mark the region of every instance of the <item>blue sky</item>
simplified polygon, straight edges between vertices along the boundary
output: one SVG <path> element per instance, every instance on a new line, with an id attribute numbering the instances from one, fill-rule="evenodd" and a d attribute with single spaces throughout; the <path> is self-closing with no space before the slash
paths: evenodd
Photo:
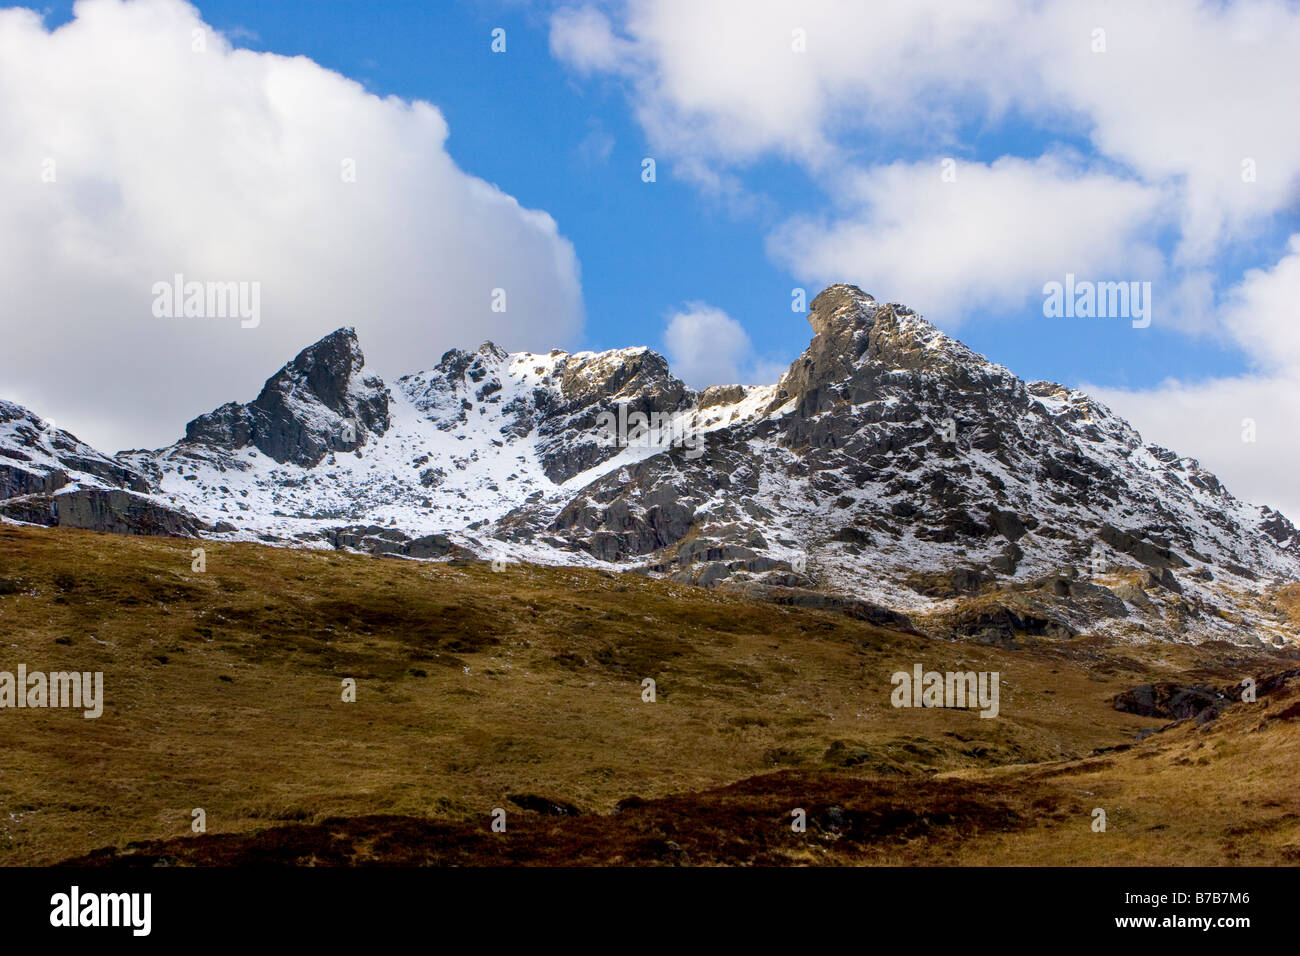
<path id="1" fill-rule="evenodd" d="M 48 32 L 74 19 L 71 3 L 51 3 L 38 21 L 0 18 L 0 43 L 12 31 L 9 85 L 43 109 L 10 149 L 19 165 L 59 155 L 68 190 L 48 242 L 69 260 L 11 263 L 17 298 L 69 331 L 82 311 L 89 339 L 126 372 L 153 377 L 162 400 L 88 385 L 80 396 L 47 386 L 49 369 L 69 360 L 34 333 L 23 362 L 0 368 L 10 395 L 72 420 L 101 444 L 154 444 L 174 437 L 185 419 L 248 392 L 297 348 L 337 324 L 355 324 L 378 370 L 390 376 L 429 366 L 440 349 L 492 337 L 508 348 L 655 346 L 693 386 L 728 376 L 770 382 L 808 343 L 810 328 L 790 307 L 791 290 L 852 281 L 882 299 L 903 302 L 1020 376 L 1087 386 L 1159 442 L 1201 457 L 1249 496 L 1288 498 L 1283 472 L 1300 466 L 1290 424 L 1300 412 L 1300 338 L 1294 275 L 1300 274 L 1300 137 L 1294 126 L 1300 10 L 1283 0 L 1169 6 L 993 0 L 977 7 L 921 0 L 872 4 L 775 0 L 735 5 L 677 0 L 392 3 L 208 0 L 195 11 L 174 0 L 87 0 L 76 35 Z M 184 264 L 189 270 L 263 275 L 278 312 L 255 336 L 121 324 L 136 289 Z M 1143 330 L 1122 319 L 1046 319 L 1041 287 L 1070 271 L 1093 281 L 1151 281 L 1154 321 Z M 364 199 L 354 204 L 266 145 L 296 140 L 322 166 L 371 145 Z M 25 236 L 50 213 L 47 190 L 10 190 L 0 233 Z M 435 117 L 370 101 L 334 84 L 325 69 L 362 85 L 367 93 L 433 105 L 447 125 L 444 144 Z M 521 290 L 508 322 L 481 309 L 495 270 Z M 201 60 L 176 47 L 199 22 L 223 33 L 230 45 Z M 307 58 L 325 70 L 292 68 L 238 55 L 236 49 Z M 74 78 L 32 98 L 56 62 Z M 1260 422 L 1258 447 L 1241 448 L 1242 419 Z M 499 203 L 506 196 L 552 217 L 554 226 Z M 956 160 L 955 184 L 939 186 L 942 160 Z M 103 237 L 93 253 L 65 240 L 89 234 Z M 642 158 L 657 160 L 657 182 L 642 182 Z M 506 29 L 507 52 L 491 52 L 491 31 Z M 504 197 L 484 197 L 472 178 L 496 185 Z M 1248 157 L 1259 180 L 1239 171 Z"/>

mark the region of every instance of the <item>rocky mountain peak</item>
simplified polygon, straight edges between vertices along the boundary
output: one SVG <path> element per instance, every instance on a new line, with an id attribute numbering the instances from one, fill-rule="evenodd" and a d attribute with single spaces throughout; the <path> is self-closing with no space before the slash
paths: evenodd
<path id="1" fill-rule="evenodd" d="M 492 373 L 494 369 L 509 358 L 508 353 L 490 341 L 486 341 L 472 352 L 461 349 L 452 349 L 443 354 L 430 377 L 444 379 L 449 382 L 467 380 L 473 383 L 481 382 Z"/>
<path id="2" fill-rule="evenodd" d="M 814 358 L 838 360 L 840 375 L 849 376 L 851 367 L 869 360 L 904 369 L 949 365 L 990 365 L 986 359 L 946 335 L 930 322 L 906 306 L 898 303 L 883 304 L 853 284 L 836 284 L 826 288 L 812 300 L 807 318 L 815 335 L 808 349 Z"/>
<path id="3" fill-rule="evenodd" d="M 560 483 L 618 454 L 618 446 L 597 429 L 601 415 L 624 405 L 630 413 L 671 414 L 693 406 L 697 394 L 672 374 L 665 358 L 649 348 L 641 347 L 554 355 L 555 371 L 550 380 L 555 392 L 533 393 L 538 412 L 538 451 L 550 480 Z"/>
<path id="4" fill-rule="evenodd" d="M 341 328 L 306 348 L 268 380 L 257 398 L 248 405 L 229 403 L 187 424 L 185 441 L 233 449 L 253 445 L 277 462 L 313 467 L 331 451 L 352 451 L 363 445 L 368 436 L 383 434 L 389 423 L 389 391 L 380 377 L 363 375 L 364 359 L 354 328 Z"/>
<path id="5" fill-rule="evenodd" d="M 599 352 L 579 352 L 568 356 L 560 381 L 561 391 L 566 400 L 584 405 L 600 402 L 632 401 L 646 403 L 645 411 L 674 411 L 693 399 L 693 392 L 671 373 L 667 360 L 661 355 L 647 348 L 628 348 Z"/>
<path id="6" fill-rule="evenodd" d="M 359 373 L 364 364 L 364 357 L 354 327 L 344 327 L 333 332 L 303 350 L 267 383 L 262 393 L 288 382 L 301 395 L 315 400 L 327 408 L 339 413 L 346 411 L 348 394 L 354 376 Z"/>
<path id="7" fill-rule="evenodd" d="M 813 299 L 807 318 L 815 334 L 808 347 L 783 376 L 769 411 L 774 411 L 793 399 L 803 416 L 816 415 L 842 400 L 857 404 L 881 397 L 882 389 L 888 386 L 897 392 L 909 374 L 928 372 L 961 388 L 980 387 L 994 380 L 1011 380 L 1009 373 L 949 337 L 911 309 L 896 303 L 882 304 L 856 286 L 838 283 L 827 288 Z"/>
<path id="8" fill-rule="evenodd" d="M 808 320 L 816 336 L 842 337 L 861 331 L 869 331 L 878 306 L 875 299 L 855 285 L 845 284 L 834 284 L 823 290 L 811 301 Z"/>

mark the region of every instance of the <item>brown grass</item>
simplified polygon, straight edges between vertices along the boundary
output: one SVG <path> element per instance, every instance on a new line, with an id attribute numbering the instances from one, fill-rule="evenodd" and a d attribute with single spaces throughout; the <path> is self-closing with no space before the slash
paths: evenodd
<path id="1" fill-rule="evenodd" d="M 196 862 L 278 862 L 1104 863 L 1225 861 L 1289 862 L 1296 850 L 1295 721 L 1233 724 L 1236 707 L 1208 731 L 1179 727 L 1125 751 L 1089 758 L 1093 750 L 1130 744 L 1136 731 L 1162 723 L 1113 711 L 1109 698 L 1137 682 L 1215 677 L 1222 683 L 1295 663 L 1227 646 L 1110 646 L 1089 636 L 1066 641 L 1027 638 L 1013 651 L 886 631 L 839 615 L 776 606 L 634 576 L 573 569 L 438 564 L 207 542 L 207 574 L 190 572 L 192 542 L 0 527 L 0 608 L 0 670 L 103 670 L 107 703 L 99 721 L 61 710 L 0 710 L 0 864 L 46 863 L 137 843 L 137 858 L 160 855 Z M 893 709 L 889 674 L 918 662 L 937 670 L 998 670 L 1003 682 L 1000 718 L 982 721 L 973 711 Z M 517 808 L 510 794 L 537 794 L 581 808 L 582 816 L 554 818 Z M 1092 807 L 1110 807 L 1108 833 L 1090 832 Z M 808 809 L 808 834 L 790 832 L 790 809 Z M 191 809 L 205 809 L 209 837 L 190 833 Z M 506 807 L 508 834 L 490 833 L 490 813 Z M 345 676 L 359 684 L 356 704 L 339 699 Z M 645 677 L 657 682 L 657 702 L 640 699 Z M 647 802 L 613 813 L 632 794 Z"/>

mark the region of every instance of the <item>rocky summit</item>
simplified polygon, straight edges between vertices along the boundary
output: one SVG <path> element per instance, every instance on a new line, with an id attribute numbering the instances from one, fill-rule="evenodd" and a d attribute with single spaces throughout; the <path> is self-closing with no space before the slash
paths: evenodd
<path id="1" fill-rule="evenodd" d="M 811 343 L 775 385 L 687 388 L 659 355 L 644 347 L 596 352 L 509 353 L 493 344 L 446 353 L 433 368 L 388 383 L 367 372 L 356 333 L 342 328 L 306 349 L 270 378 L 252 403 L 228 403 L 188 424 L 183 438 L 164 449 L 103 455 L 15 404 L 0 401 L 0 513 L 9 521 L 139 534 L 181 535 L 360 551 L 413 559 L 475 558 L 603 567 L 736 591 L 782 603 L 826 608 L 922 633 L 1004 644 L 1098 632 L 1129 640 L 1225 641 L 1282 646 L 1298 641 L 1290 596 L 1300 573 L 1300 536 L 1284 515 L 1237 499 L 1195 460 L 1145 442 L 1130 425 L 1081 392 L 1048 382 L 1026 382 L 960 344 L 902 305 L 880 303 L 854 286 L 835 285 L 816 296 L 810 307 Z"/>

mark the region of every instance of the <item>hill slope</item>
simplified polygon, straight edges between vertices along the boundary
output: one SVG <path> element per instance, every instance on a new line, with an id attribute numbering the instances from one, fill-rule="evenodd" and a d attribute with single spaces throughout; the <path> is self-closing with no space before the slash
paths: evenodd
<path id="1" fill-rule="evenodd" d="M 109 847 L 142 863 L 157 854 L 183 862 L 230 862 L 267 853 L 283 862 L 594 862 L 1072 862 L 1139 862 L 1175 853 L 1179 862 L 1215 863 L 1230 839 L 1240 861 L 1285 862 L 1295 850 L 1300 809 L 1291 779 L 1299 736 L 1294 720 L 1279 718 L 1296 693 L 1293 681 L 1226 711 L 1201 729 L 1192 721 L 1117 753 L 1096 755 L 1171 721 L 1116 710 L 1113 700 L 1135 686 L 1159 680 L 1223 686 L 1297 666 L 1297 657 L 1224 644 L 1129 646 L 1097 636 L 1022 638 L 1006 646 L 940 641 L 826 610 L 776 605 L 731 593 L 582 568 L 512 566 L 498 573 L 482 562 L 425 563 L 217 542 L 206 543 L 206 572 L 195 573 L 188 541 L 0 526 L 0 628 L 7 637 L 0 669 L 103 671 L 106 703 L 99 720 L 66 710 L 8 711 L 0 724 L 0 863 L 48 863 Z M 937 670 L 999 671 L 1000 714 L 987 720 L 971 710 L 893 707 L 891 674 L 918 664 Z M 1104 845 L 1088 826 L 1094 806 L 1107 807 L 1113 821 Z M 795 841 L 787 823 L 793 806 L 809 810 L 809 838 Z M 490 816 L 497 807 L 507 810 L 509 838 L 491 843 Z M 205 810 L 209 837 L 190 832 L 193 809 Z M 576 819 L 539 813 L 552 804 L 582 811 Z M 1231 834 L 1263 825 L 1266 838 L 1242 842 Z M 356 702 L 342 701 L 343 679 L 357 680 Z M 657 682 L 654 703 L 642 699 L 646 677 Z"/>

